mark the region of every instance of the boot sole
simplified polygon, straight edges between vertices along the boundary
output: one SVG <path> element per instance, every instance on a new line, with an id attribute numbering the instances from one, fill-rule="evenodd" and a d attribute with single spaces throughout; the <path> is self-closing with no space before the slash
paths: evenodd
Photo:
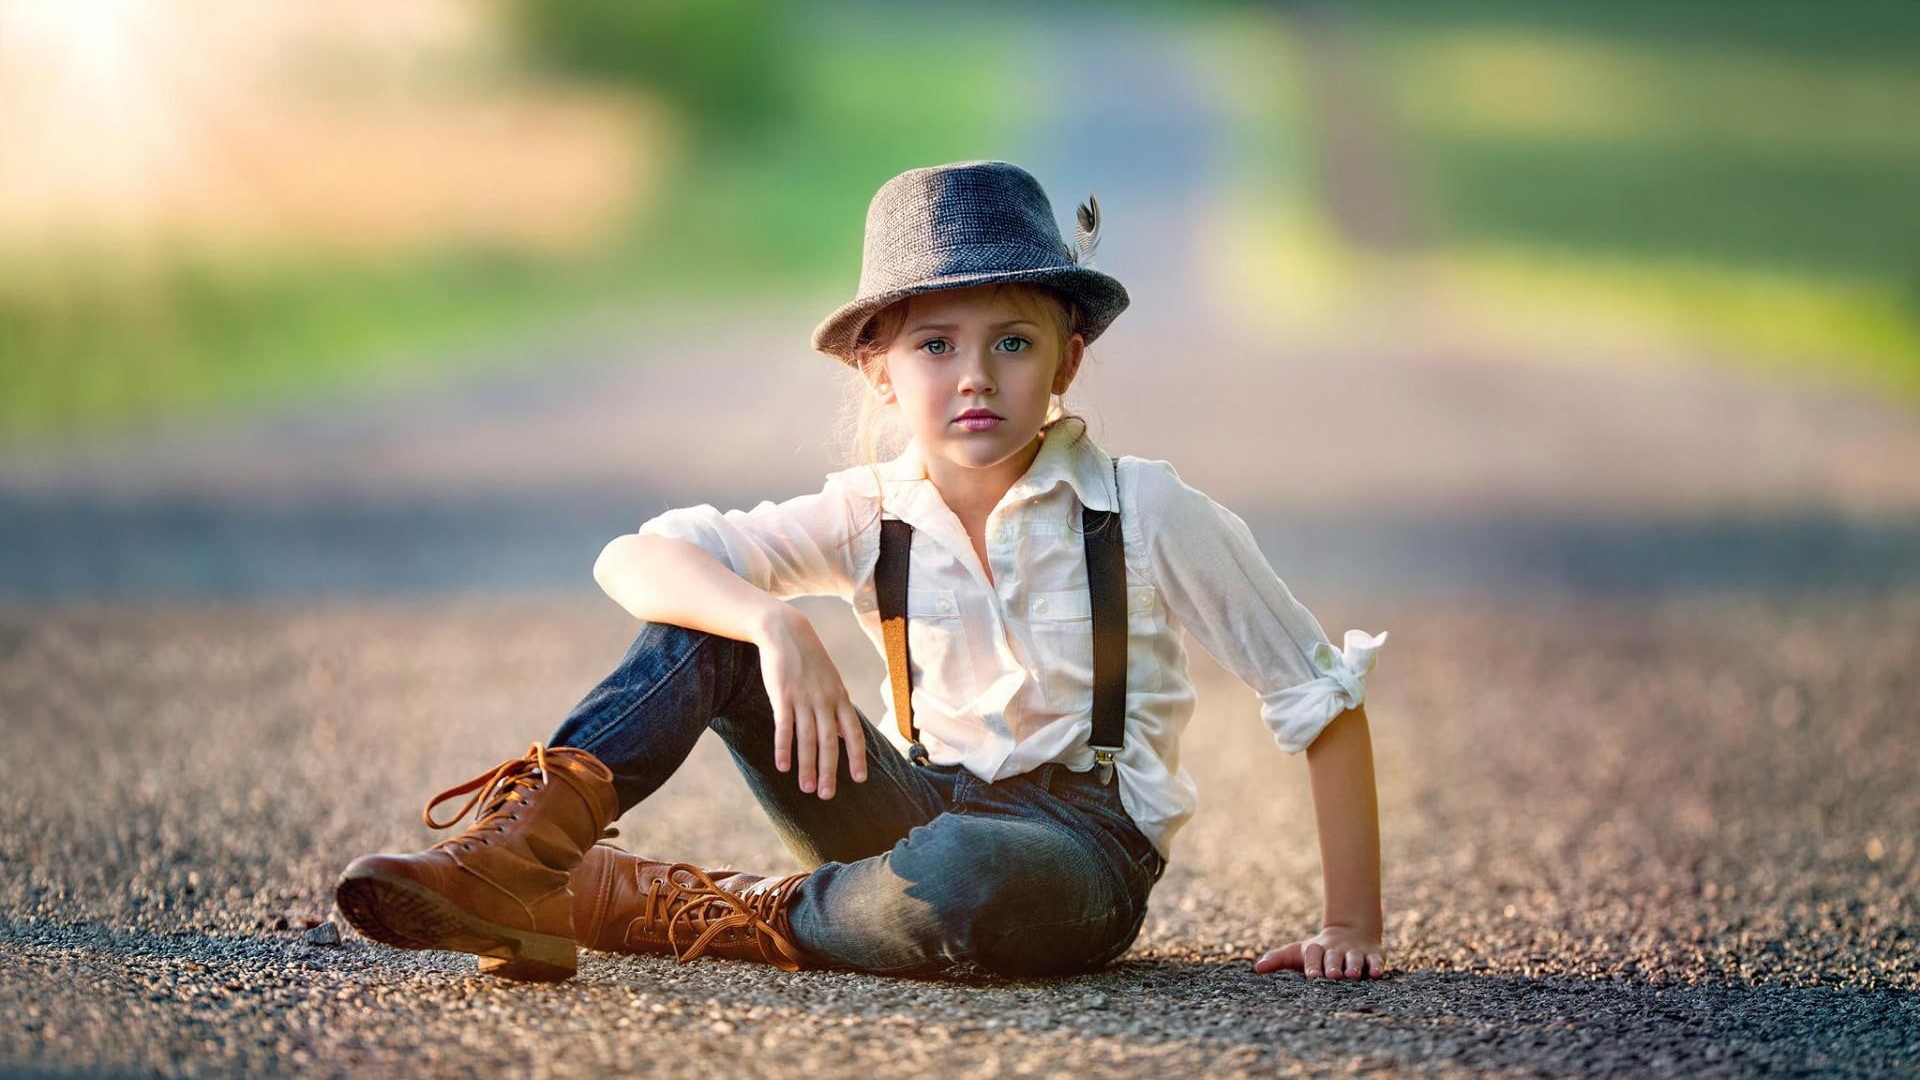
<path id="1" fill-rule="evenodd" d="M 522 981 L 558 982 L 572 977 L 577 971 L 577 943 L 571 938 L 519 930 L 481 920 L 413 881 L 375 870 L 351 871 L 336 887 L 336 903 L 347 920 L 365 936 L 387 945 L 410 950 L 443 950 L 477 954 L 481 973 Z"/>

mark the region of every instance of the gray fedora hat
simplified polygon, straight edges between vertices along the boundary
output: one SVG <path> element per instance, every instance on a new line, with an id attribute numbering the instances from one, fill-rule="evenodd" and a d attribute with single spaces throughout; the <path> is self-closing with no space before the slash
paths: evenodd
<path id="1" fill-rule="evenodd" d="M 1128 293 L 1118 280 L 1086 265 L 1099 239 L 1099 204 L 1092 198 L 1078 209 L 1075 250 L 1064 244 L 1050 202 L 1037 180 L 1022 167 L 1000 160 L 974 160 L 908 170 L 887 181 L 872 198 L 867 214 L 861 275 L 856 298 L 831 313 L 812 333 L 813 348 L 852 365 L 854 345 L 870 317 L 891 303 L 916 293 L 998 282 L 1027 282 L 1049 286 L 1075 298 L 1086 312 L 1083 339 L 1090 344 L 1129 305 Z"/>

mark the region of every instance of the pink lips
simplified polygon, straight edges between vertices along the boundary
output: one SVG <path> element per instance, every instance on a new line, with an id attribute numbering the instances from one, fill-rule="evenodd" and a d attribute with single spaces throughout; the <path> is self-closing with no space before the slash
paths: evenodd
<path id="1" fill-rule="evenodd" d="M 984 411 L 970 411 L 955 421 L 969 431 L 978 432 L 990 430 L 1002 422 L 1000 418 Z"/>

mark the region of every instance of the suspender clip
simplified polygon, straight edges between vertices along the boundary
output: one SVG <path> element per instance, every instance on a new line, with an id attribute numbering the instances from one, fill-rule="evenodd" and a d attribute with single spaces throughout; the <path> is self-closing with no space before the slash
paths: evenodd
<path id="1" fill-rule="evenodd" d="M 1094 756 L 1099 773 L 1100 783 L 1104 786 L 1111 781 L 1114 770 L 1114 756 L 1119 748 L 1095 747 Z"/>
<path id="2" fill-rule="evenodd" d="M 910 745 L 908 755 L 911 762 L 920 765 L 928 765 L 930 761 L 930 754 L 922 743 L 916 739 Z"/>

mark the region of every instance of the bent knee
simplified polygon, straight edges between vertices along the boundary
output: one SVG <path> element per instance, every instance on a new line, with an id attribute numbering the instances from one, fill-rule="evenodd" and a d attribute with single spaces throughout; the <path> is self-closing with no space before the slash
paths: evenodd
<path id="1" fill-rule="evenodd" d="M 990 971 L 1018 975 L 1064 974 L 1088 969 L 1115 952 L 1122 936 L 1130 940 L 1138 925 L 1125 898 L 1108 889 L 1104 871 L 1094 857 L 1072 842 L 1051 841 L 1000 848 L 996 859 L 984 851 L 968 872 L 970 887 L 947 894 L 950 909 L 943 915 L 948 924 L 962 929 L 955 937 L 960 957 Z"/>
<path id="2" fill-rule="evenodd" d="M 1040 921 L 1000 927 L 982 927 L 969 958 L 984 969 L 1001 974 L 1017 976 L 1052 976 L 1076 974 L 1097 970 L 1129 947 L 1139 932 L 1140 918 L 1130 919 L 1124 910 L 1116 909 L 1100 915 L 1072 921 Z"/>

